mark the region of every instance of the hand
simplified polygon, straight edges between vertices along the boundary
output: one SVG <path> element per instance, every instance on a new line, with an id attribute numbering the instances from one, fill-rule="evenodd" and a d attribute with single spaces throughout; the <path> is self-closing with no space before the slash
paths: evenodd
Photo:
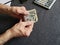
<path id="1" fill-rule="evenodd" d="M 25 22 L 20 21 L 20 22 L 16 24 L 11 28 L 6 31 L 6 32 L 0 35 L 0 45 L 2 45 L 6 42 L 12 38 L 16 37 L 27 36 L 27 37 L 30 36 L 31 33 L 33 28 L 34 22 L 33 21 L 29 21 Z"/>
<path id="2" fill-rule="evenodd" d="M 16 18 L 19 18 L 20 20 L 20 17 L 28 14 L 28 12 L 24 6 L 20 7 L 16 6 L 9 6 L 1 4 L 0 5 L 0 14 L 7 14 L 12 16 Z"/>
<path id="3" fill-rule="evenodd" d="M 10 31 L 11 31 L 11 32 L 14 38 L 15 37 L 26 36 L 30 36 L 30 34 L 32 31 L 34 23 L 33 21 L 29 21 L 25 22 L 20 21 L 20 22 L 13 26 Z"/>
<path id="4" fill-rule="evenodd" d="M 25 7 L 23 5 L 22 7 L 12 6 L 9 11 L 9 14 L 12 16 L 20 19 L 22 17 L 20 16 L 28 15 L 29 14 Z"/>

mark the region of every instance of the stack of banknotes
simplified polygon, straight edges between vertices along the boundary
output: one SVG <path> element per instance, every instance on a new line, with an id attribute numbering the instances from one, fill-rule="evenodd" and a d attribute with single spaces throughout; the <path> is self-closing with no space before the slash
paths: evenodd
<path id="1" fill-rule="evenodd" d="M 48 9 L 52 9 L 51 8 L 56 1 L 57 0 L 35 0 L 34 3 L 35 3 Z"/>

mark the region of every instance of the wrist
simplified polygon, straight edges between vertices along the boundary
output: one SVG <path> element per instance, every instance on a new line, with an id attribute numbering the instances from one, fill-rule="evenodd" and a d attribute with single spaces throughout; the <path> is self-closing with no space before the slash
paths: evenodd
<path id="1" fill-rule="evenodd" d="M 5 14 L 9 14 L 11 12 L 9 12 L 11 8 L 10 6 L 6 5 L 0 4 L 0 13 Z M 3 12 L 2 13 L 2 11 L 3 11 Z"/>
<path id="2" fill-rule="evenodd" d="M 5 34 L 7 35 L 7 37 L 11 39 L 12 37 L 13 39 L 13 36 L 10 30 L 12 29 L 8 29 Z"/>
<path id="3" fill-rule="evenodd" d="M 18 35 L 20 34 L 16 32 L 15 29 L 10 28 L 12 29 L 10 29 L 11 35 L 12 38 L 20 36 Z"/>
<path id="4" fill-rule="evenodd" d="M 12 29 L 9 29 L 5 32 L 11 36 L 8 37 L 13 38 L 14 36 L 14 32 L 13 34 Z"/>
<path id="5" fill-rule="evenodd" d="M 11 30 L 7 30 L 6 32 L 1 35 L 0 36 L 0 45 L 5 43 L 12 38 L 12 35 L 10 31 Z"/>

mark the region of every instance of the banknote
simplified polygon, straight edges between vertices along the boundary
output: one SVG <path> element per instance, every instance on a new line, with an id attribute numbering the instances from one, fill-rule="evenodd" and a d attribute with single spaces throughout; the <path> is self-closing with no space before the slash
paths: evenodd
<path id="1" fill-rule="evenodd" d="M 57 0 L 35 0 L 34 3 L 35 3 L 48 9 L 52 9 L 51 8 L 55 2 Z"/>
<path id="2" fill-rule="evenodd" d="M 24 15 L 25 21 L 32 21 L 37 22 L 38 20 L 36 9 L 33 9 L 28 11 L 29 13 L 29 15 L 25 16 Z"/>

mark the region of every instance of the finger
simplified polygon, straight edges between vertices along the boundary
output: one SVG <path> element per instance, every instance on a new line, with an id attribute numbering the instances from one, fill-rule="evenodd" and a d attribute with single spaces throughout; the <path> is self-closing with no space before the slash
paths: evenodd
<path id="1" fill-rule="evenodd" d="M 18 10 L 16 11 L 18 15 L 23 15 L 24 13 L 24 11 L 20 9 L 16 9 Z"/>
<path id="2" fill-rule="evenodd" d="M 25 7 L 23 6 L 21 7 L 17 7 L 16 12 L 19 14 L 28 14 L 28 13 Z"/>
<path id="3" fill-rule="evenodd" d="M 26 29 L 29 31 L 28 29 L 30 29 L 30 31 L 32 31 L 34 24 L 32 21 L 31 25 Z"/>
<path id="4" fill-rule="evenodd" d="M 28 11 L 24 11 L 25 16 L 26 15 L 29 15 L 29 12 Z"/>
<path id="5" fill-rule="evenodd" d="M 31 28 L 33 28 L 34 24 L 34 23 L 33 21 L 30 27 Z"/>
<path id="6" fill-rule="evenodd" d="M 20 22 L 22 22 L 22 19 L 20 19 Z"/>
<path id="7" fill-rule="evenodd" d="M 28 28 L 28 27 L 30 28 L 30 25 L 32 25 L 34 23 L 30 21 L 23 22 L 22 19 L 20 20 L 19 25 L 21 25 L 24 26 L 25 28 Z M 26 26 L 28 26 L 26 27 Z M 32 26 L 31 27 L 32 27 Z"/>
<path id="8" fill-rule="evenodd" d="M 22 8 L 23 12 L 24 10 L 24 14 L 28 15 L 29 13 L 23 5 Z"/>
<path id="9" fill-rule="evenodd" d="M 30 25 L 25 28 L 27 31 L 31 31 L 33 28 L 34 24 L 33 21 Z"/>
<path id="10" fill-rule="evenodd" d="M 26 29 L 26 35 L 29 36 L 30 36 L 30 35 L 32 31 L 32 29 L 28 29 L 27 31 Z"/>

